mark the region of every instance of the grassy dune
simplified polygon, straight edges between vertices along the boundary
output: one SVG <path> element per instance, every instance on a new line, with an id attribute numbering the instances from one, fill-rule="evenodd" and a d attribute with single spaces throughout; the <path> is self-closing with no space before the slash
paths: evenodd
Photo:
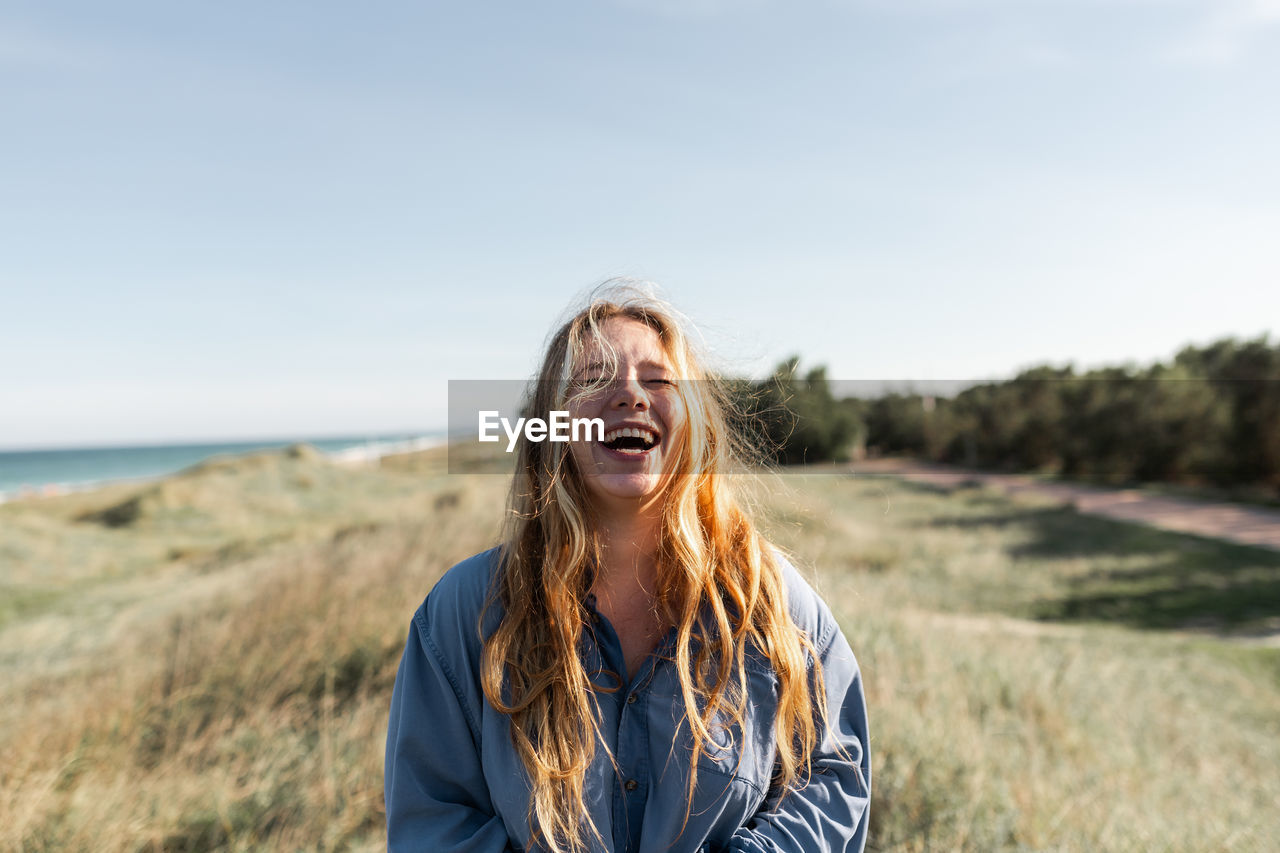
<path id="1" fill-rule="evenodd" d="M 302 450 L 207 464 L 161 483 L 0 505 L 0 850 L 375 850 L 383 848 L 381 767 L 389 695 L 411 613 L 443 569 L 494 542 L 506 484 L 500 475 L 448 475 L 438 451 L 388 459 L 377 469 L 340 468 Z M 769 484 L 761 512 L 772 535 L 796 555 L 839 615 L 865 671 L 873 732 L 875 850 L 1265 850 L 1280 833 L 1280 651 L 1246 638 L 1277 627 L 1280 558 L 1265 552 L 1081 517 L 1052 507 L 1013 503 L 977 489 L 945 494 L 894 482 L 808 475 Z"/>

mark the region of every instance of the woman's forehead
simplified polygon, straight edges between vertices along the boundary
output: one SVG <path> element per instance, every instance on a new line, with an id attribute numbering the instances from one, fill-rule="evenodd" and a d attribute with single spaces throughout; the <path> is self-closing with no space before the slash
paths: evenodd
<path id="1" fill-rule="evenodd" d="M 657 330 L 648 325 L 635 319 L 624 317 L 612 317 L 600 324 L 600 336 L 590 332 L 586 337 L 579 362 L 584 365 L 608 361 L 607 349 L 612 349 L 619 360 L 631 362 L 648 362 L 661 365 L 669 365 L 670 361 Z"/>

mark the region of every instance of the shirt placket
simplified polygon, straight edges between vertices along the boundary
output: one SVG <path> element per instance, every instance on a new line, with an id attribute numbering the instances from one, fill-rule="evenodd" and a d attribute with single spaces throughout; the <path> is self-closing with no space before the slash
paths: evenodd
<path id="1" fill-rule="evenodd" d="M 651 769 L 649 765 L 649 728 L 647 722 L 648 695 L 654 668 L 668 642 L 664 642 L 657 654 L 651 654 L 634 677 L 618 691 L 598 696 L 601 702 L 612 700 L 615 705 L 618 723 L 614 755 L 617 771 L 612 799 L 613 811 L 614 842 L 618 849 L 638 853 L 644 816 L 651 789 Z M 611 624 L 594 609 L 594 601 L 588 600 L 598 651 L 606 665 L 617 673 L 625 672 L 625 662 L 620 642 Z"/>

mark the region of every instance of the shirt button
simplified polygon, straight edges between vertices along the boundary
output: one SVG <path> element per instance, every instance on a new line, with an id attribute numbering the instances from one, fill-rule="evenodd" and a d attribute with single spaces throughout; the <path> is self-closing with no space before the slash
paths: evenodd
<path id="1" fill-rule="evenodd" d="M 638 784 L 635 779 L 630 779 L 625 782 L 625 789 L 629 792 L 634 791 L 638 788 Z"/>
<path id="2" fill-rule="evenodd" d="M 638 698 L 636 693 L 631 693 L 627 698 L 627 704 L 634 704 Z"/>

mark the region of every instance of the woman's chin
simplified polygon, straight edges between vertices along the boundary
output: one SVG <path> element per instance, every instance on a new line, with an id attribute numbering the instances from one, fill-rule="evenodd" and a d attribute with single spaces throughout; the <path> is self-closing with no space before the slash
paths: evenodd
<path id="1" fill-rule="evenodd" d="M 591 490 L 602 498 L 616 502 L 642 504 L 658 495 L 662 486 L 662 479 L 659 474 L 635 473 L 614 473 L 597 475 L 591 478 Z"/>

